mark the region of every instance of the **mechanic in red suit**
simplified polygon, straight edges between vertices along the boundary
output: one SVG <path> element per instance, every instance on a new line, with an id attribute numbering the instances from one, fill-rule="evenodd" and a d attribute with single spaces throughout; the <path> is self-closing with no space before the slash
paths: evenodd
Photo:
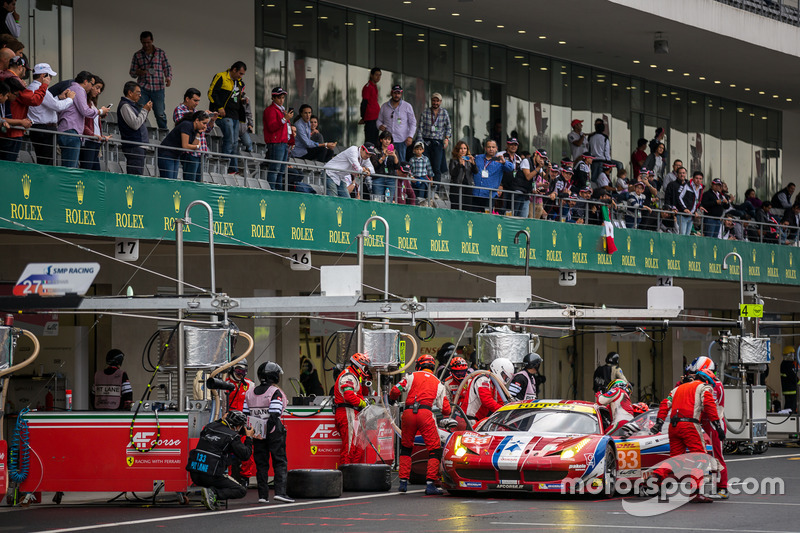
<path id="1" fill-rule="evenodd" d="M 715 375 L 715 363 L 709 358 L 705 356 L 700 356 L 691 363 L 690 370 L 695 372 L 699 371 L 703 371 L 708 374 L 714 379 L 713 392 L 714 397 L 717 407 L 717 412 L 720 419 L 720 424 L 725 431 L 727 427 L 724 415 L 724 407 L 725 403 L 724 388 L 721 382 Z M 728 487 L 728 473 L 723 451 L 723 443 L 716 431 L 714 431 L 710 421 L 705 417 L 701 420 L 703 429 L 710 436 L 714 456 L 720 464 L 720 479 L 717 496 L 721 499 L 729 499 Z"/>
<path id="2" fill-rule="evenodd" d="M 356 439 L 357 427 L 357 412 L 367 406 L 366 397 L 369 393 L 369 387 L 363 383 L 371 378 L 369 368 L 371 364 L 371 359 L 367 354 L 357 353 L 350 358 L 350 364 L 338 375 L 334 390 L 335 423 L 342 440 L 342 449 L 340 457 L 340 465 L 361 462 L 365 450 L 358 443 Z"/>
<path id="3" fill-rule="evenodd" d="M 451 408 L 445 387 L 433 373 L 436 363 L 433 356 L 425 354 L 417 359 L 415 372 L 403 378 L 389 393 L 389 400 L 393 403 L 405 394 L 405 402 L 401 420 L 401 438 L 399 474 L 400 481 L 399 492 L 406 492 L 412 464 L 412 451 L 415 436 L 421 433 L 429 453 L 427 465 L 427 478 L 426 495 L 442 495 L 443 491 L 435 483 L 439 476 L 439 470 L 442 454 L 440 438 L 435 417 L 431 409 L 439 408 L 443 416 L 450 416 Z"/>
<path id="4" fill-rule="evenodd" d="M 444 379 L 443 383 L 449 395 L 449 400 L 453 400 L 458 389 L 469 370 L 469 366 L 465 359 L 461 357 L 453 357 L 449 365 L 449 375 Z"/>
<path id="5" fill-rule="evenodd" d="M 462 391 L 462 396 L 459 401 L 459 406 L 471 420 L 481 420 L 491 414 L 505 404 L 495 384 L 489 376 L 484 374 L 476 377 L 469 384 L 466 391 Z M 506 383 L 514 376 L 514 365 L 508 358 L 496 358 L 490 365 L 490 370 L 497 378 Z"/>
<path id="6" fill-rule="evenodd" d="M 682 384 L 671 391 L 670 395 L 661 402 L 656 422 L 651 429 L 651 433 L 656 434 L 660 432 L 666 416 L 670 416 L 669 438 L 671 458 L 687 453 L 705 454 L 706 450 L 702 434 L 700 418 L 707 418 L 721 440 L 725 441 L 725 433 L 721 425 L 713 393 L 714 378 L 703 370 L 695 372 L 695 380 Z M 692 501 L 703 503 L 713 501 L 699 492 Z M 666 473 L 660 469 L 656 469 L 653 474 L 661 478 L 666 477 Z M 700 487 L 700 479 L 695 478 L 696 484 Z"/>
<path id="7" fill-rule="evenodd" d="M 234 385 L 234 389 L 228 393 L 228 406 L 227 411 L 236 411 L 247 412 L 247 407 L 245 398 L 247 390 L 255 386 L 253 382 L 246 377 L 248 372 L 248 365 L 246 361 L 241 361 L 230 368 L 228 375 L 225 381 Z M 234 458 L 231 467 L 231 476 L 238 482 L 248 488 L 250 477 L 256 476 L 256 469 L 252 452 L 249 458 L 244 461 Z M 243 443 L 245 438 L 243 435 L 241 439 Z"/>

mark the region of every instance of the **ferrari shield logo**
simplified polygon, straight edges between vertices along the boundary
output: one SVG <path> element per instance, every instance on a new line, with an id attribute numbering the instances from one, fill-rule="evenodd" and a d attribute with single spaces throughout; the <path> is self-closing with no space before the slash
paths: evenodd
<path id="1" fill-rule="evenodd" d="M 135 461 L 134 457 L 130 456 L 129 456 L 127 457 L 126 458 L 126 462 L 129 467 L 133 466 L 133 465 Z"/>
<path id="2" fill-rule="evenodd" d="M 311 453 L 312 455 L 316 455 L 317 451 L 318 451 L 318 447 L 313 445 L 310 447 Z"/>

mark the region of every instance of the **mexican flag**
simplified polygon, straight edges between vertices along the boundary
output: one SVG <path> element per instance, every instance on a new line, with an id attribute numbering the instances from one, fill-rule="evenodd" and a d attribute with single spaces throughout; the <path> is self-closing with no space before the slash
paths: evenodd
<path id="1" fill-rule="evenodd" d="M 603 226 L 604 248 L 608 254 L 613 254 L 617 249 L 614 242 L 614 227 L 609 215 L 608 209 L 607 205 L 602 207 L 603 221 Z"/>

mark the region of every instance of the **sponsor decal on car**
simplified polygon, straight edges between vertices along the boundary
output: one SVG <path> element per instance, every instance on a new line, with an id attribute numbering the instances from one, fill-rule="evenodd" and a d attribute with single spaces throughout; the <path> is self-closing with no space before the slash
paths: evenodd
<path id="1" fill-rule="evenodd" d="M 522 490 L 530 490 L 531 487 L 523 484 L 517 483 L 500 483 L 495 485 L 491 485 L 490 488 L 495 489 L 501 489 Z"/>
<path id="2" fill-rule="evenodd" d="M 542 490 L 561 489 L 562 486 L 561 483 L 539 483 L 538 486 L 539 489 Z"/>
<path id="3" fill-rule="evenodd" d="M 544 408 L 595 414 L 595 408 L 589 405 L 556 403 L 550 402 L 530 401 L 532 402 L 514 403 L 506 405 L 500 408 L 499 411 L 505 411 L 519 409 L 542 409 Z"/>
<path id="4" fill-rule="evenodd" d="M 585 470 L 587 467 L 587 465 L 585 464 L 570 464 L 569 467 L 570 470 Z"/>
<path id="5" fill-rule="evenodd" d="M 482 483 L 478 482 L 463 481 L 459 481 L 459 486 L 465 488 L 482 488 Z"/>
<path id="6" fill-rule="evenodd" d="M 618 473 L 618 477 L 640 477 L 641 475 L 641 470 L 639 469 L 628 469 L 624 470 L 619 470 Z"/>

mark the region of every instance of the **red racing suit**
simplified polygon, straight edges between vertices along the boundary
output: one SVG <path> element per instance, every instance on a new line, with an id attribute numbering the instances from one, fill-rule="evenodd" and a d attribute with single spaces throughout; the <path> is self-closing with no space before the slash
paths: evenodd
<path id="1" fill-rule="evenodd" d="M 467 392 L 463 394 L 459 404 L 460 407 L 471 420 L 481 420 L 493 413 L 498 409 L 503 406 L 503 401 L 493 381 L 486 374 L 475 377 L 467 387 Z"/>
<path id="2" fill-rule="evenodd" d="M 706 453 L 700 423 L 701 417 L 707 419 L 710 423 L 719 420 L 717 406 L 714 400 L 712 387 L 700 381 L 694 381 L 680 385 L 672 390 L 669 396 L 662 401 L 657 417 L 663 421 L 669 413 L 670 418 L 669 437 L 671 457 L 687 453 Z"/>
<path id="3" fill-rule="evenodd" d="M 409 480 L 412 463 L 412 451 L 415 436 L 421 433 L 429 454 L 427 465 L 427 481 L 437 481 L 442 454 L 440 438 L 432 408 L 438 407 L 444 416 L 450 416 L 451 410 L 446 388 L 430 370 L 421 370 L 408 375 L 392 388 L 389 395 L 390 400 L 397 400 L 405 393 L 405 406 L 401 420 L 401 437 L 399 479 Z"/>
<path id="4" fill-rule="evenodd" d="M 228 397 L 228 410 L 235 410 L 244 412 L 247 410 L 246 393 L 249 389 L 255 386 L 254 382 L 246 378 L 241 381 L 237 381 L 229 376 L 225 381 L 234 384 L 234 390 L 229 392 Z M 233 463 L 231 470 L 234 477 L 243 478 L 248 478 L 256 476 L 256 468 L 252 452 L 247 460 L 239 462 L 238 459 Z M 241 435 L 241 439 L 243 443 L 246 437 Z"/>
<path id="5" fill-rule="evenodd" d="M 357 411 L 366 406 L 365 396 L 370 392 L 362 383 L 353 367 L 349 366 L 338 376 L 334 389 L 335 423 L 342 440 L 342 448 L 340 458 L 340 465 L 355 463 L 361 462 L 365 450 L 357 443 L 356 436 L 358 429 Z"/>
<path id="6" fill-rule="evenodd" d="M 604 393 L 597 392 L 596 397 L 596 402 L 602 406 L 608 406 L 612 419 L 610 426 L 605 433 L 611 433 L 626 424 L 634 418 L 634 410 L 627 391 L 619 387 L 615 387 Z"/>
<path id="7" fill-rule="evenodd" d="M 448 398 L 451 402 L 454 401 L 456 393 L 463 380 L 458 380 L 451 374 L 444 379 L 443 384 L 448 394 Z"/>
<path id="8" fill-rule="evenodd" d="M 720 464 L 720 481 L 718 487 L 727 489 L 728 479 L 727 467 L 724 460 L 723 449 L 723 443 L 719 438 L 717 432 L 713 428 L 710 421 L 705 417 L 701 419 L 703 430 L 710 436 L 714 456 Z M 724 416 L 724 406 L 725 402 L 723 385 L 719 380 L 715 379 L 715 383 L 713 389 L 713 394 L 717 407 L 717 413 L 721 424 L 724 430 L 728 430 Z"/>

